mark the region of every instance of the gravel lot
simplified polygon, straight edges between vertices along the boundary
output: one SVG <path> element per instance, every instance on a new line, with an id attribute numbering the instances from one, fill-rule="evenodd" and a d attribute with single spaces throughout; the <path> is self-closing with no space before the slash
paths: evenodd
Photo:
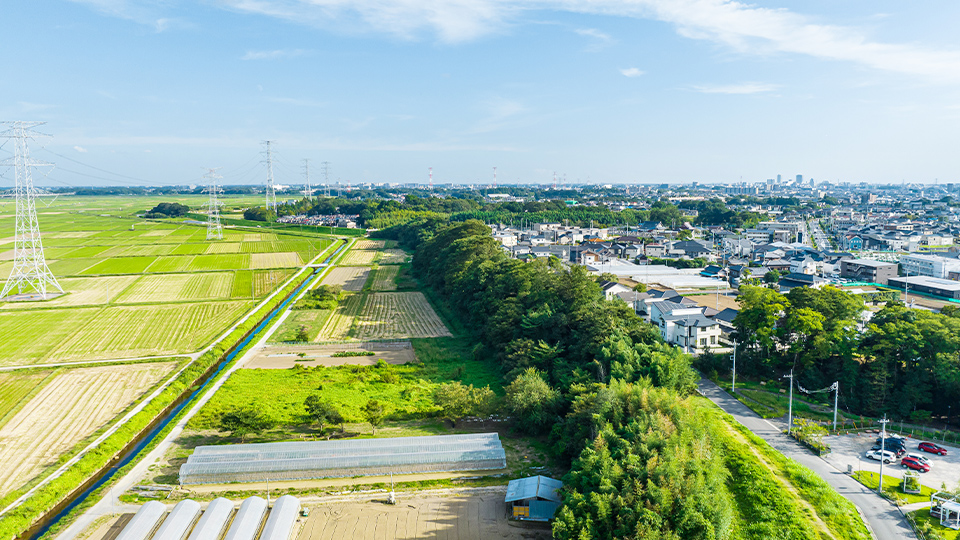
<path id="1" fill-rule="evenodd" d="M 877 434 L 857 434 L 859 435 L 827 436 L 824 441 L 831 446 L 832 451 L 824 459 L 845 473 L 849 464 L 856 470 L 880 471 L 880 462 L 864 457 L 865 452 L 875 444 Z M 949 450 L 947 456 L 939 456 L 919 451 L 916 446 L 923 440 L 908 438 L 906 447 L 908 453 L 916 453 L 927 457 L 931 463 L 931 472 L 919 474 L 922 484 L 939 490 L 944 482 L 948 489 L 956 489 L 960 480 L 960 449 L 941 444 Z M 884 464 L 884 474 L 902 479 L 904 470 L 899 463 Z"/>

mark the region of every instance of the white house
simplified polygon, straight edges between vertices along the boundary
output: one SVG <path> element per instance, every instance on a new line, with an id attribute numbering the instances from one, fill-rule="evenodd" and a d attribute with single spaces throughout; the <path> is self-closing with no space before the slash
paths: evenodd
<path id="1" fill-rule="evenodd" d="M 659 327 L 662 336 L 665 341 L 681 348 L 687 353 L 694 354 L 699 354 L 711 349 L 717 349 L 723 347 L 720 341 L 722 332 L 719 322 L 704 315 L 705 307 L 685 305 L 669 301 L 659 301 L 649 305 L 651 322 Z"/>

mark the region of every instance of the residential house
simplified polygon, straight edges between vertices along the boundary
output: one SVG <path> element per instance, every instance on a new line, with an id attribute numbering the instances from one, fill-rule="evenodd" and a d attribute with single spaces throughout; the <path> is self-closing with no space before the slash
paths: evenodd
<path id="1" fill-rule="evenodd" d="M 720 339 L 722 333 L 718 322 L 706 316 L 704 312 L 707 308 L 680 304 L 669 301 L 661 301 L 651 305 L 651 323 L 659 327 L 664 340 L 681 348 L 684 352 L 692 354 L 700 354 L 709 350 L 722 347 Z"/>

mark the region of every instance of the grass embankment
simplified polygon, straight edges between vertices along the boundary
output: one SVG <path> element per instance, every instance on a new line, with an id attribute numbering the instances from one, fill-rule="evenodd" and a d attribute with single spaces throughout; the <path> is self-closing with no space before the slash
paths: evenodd
<path id="1" fill-rule="evenodd" d="M 920 509 L 907 514 L 908 518 L 915 524 L 915 528 L 921 532 L 926 540 L 956 540 L 960 539 L 960 531 L 941 526 L 938 518 L 931 516 L 928 509 Z"/>
<path id="2" fill-rule="evenodd" d="M 755 382 L 737 381 L 737 392 L 733 396 L 763 418 L 779 418 L 787 415 L 789 406 L 789 394 L 781 393 L 779 388 L 769 385 L 761 385 Z M 793 414 L 795 418 L 804 418 L 819 421 L 832 421 L 833 416 L 831 404 L 810 401 L 810 396 L 800 395 L 795 391 L 793 398 Z M 721 380 L 716 383 L 729 393 L 732 385 L 726 380 Z M 839 412 L 838 420 L 846 417 L 855 418 Z"/>
<path id="3" fill-rule="evenodd" d="M 0 538 L 13 538 L 25 531 L 37 520 L 119 455 L 130 443 L 150 428 L 153 423 L 182 396 L 189 394 L 194 388 L 195 382 L 214 366 L 285 298 L 310 274 L 305 272 L 301 279 L 296 279 L 281 290 L 274 300 L 261 307 L 217 345 L 188 366 L 170 385 L 125 424 L 61 475 L 39 489 L 21 505 L 4 515 L 0 523 Z M 7 496 L 1 503 L 7 505 L 25 492 L 21 490 Z"/>
<path id="4" fill-rule="evenodd" d="M 903 484 L 903 479 L 887 475 L 883 475 L 884 485 L 883 490 L 887 497 L 893 500 L 899 500 L 901 504 L 909 504 L 923 502 L 930 502 L 931 495 L 938 491 L 928 486 L 921 485 L 921 493 L 917 494 L 905 493 L 902 488 Z M 879 473 L 863 470 L 854 472 L 853 477 L 865 486 L 872 490 L 877 491 L 879 484 Z"/>
<path id="5" fill-rule="evenodd" d="M 726 442 L 727 463 L 732 473 L 730 483 L 745 523 L 745 538 L 827 538 L 868 540 L 872 538 L 854 505 L 840 495 L 820 477 L 795 461 L 787 458 L 726 414 L 719 412 L 733 432 Z"/>

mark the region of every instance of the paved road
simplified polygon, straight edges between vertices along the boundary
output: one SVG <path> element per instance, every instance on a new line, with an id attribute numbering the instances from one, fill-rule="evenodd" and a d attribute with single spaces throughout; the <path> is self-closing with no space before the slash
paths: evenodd
<path id="1" fill-rule="evenodd" d="M 699 386 L 701 393 L 715 403 L 749 429 L 787 457 L 791 458 L 817 473 L 841 494 L 856 505 L 864 515 L 877 540 L 917 540 L 915 533 L 897 508 L 842 472 L 798 445 L 791 439 L 782 434 L 781 429 L 772 423 L 762 418 L 709 380 L 701 379 Z"/>

